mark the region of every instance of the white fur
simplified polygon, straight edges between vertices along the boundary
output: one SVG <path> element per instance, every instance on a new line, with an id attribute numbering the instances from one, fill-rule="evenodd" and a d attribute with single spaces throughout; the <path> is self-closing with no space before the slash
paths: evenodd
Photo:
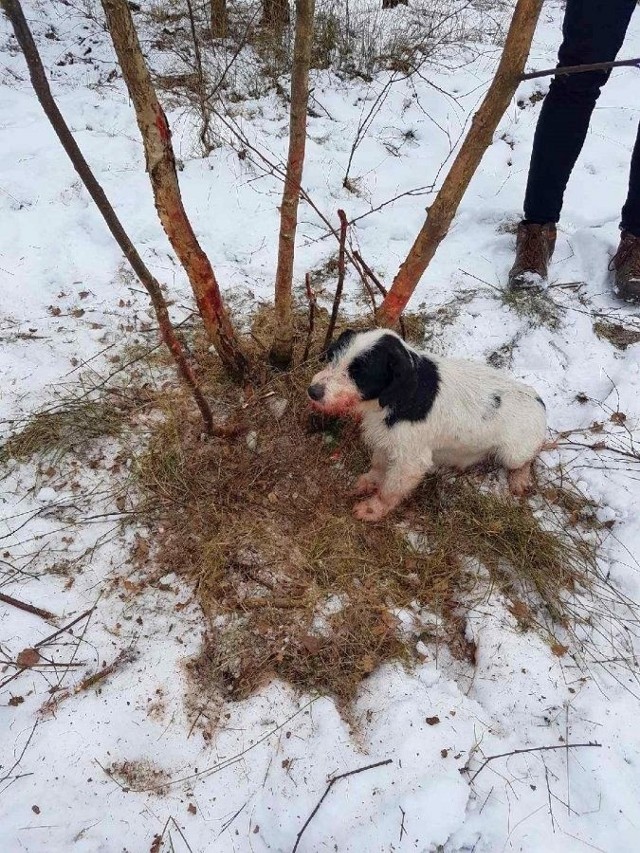
<path id="1" fill-rule="evenodd" d="M 330 366 L 315 377 L 314 382 L 322 382 L 326 389 L 322 408 L 330 412 L 335 401 L 341 402 L 347 398 L 354 402 L 340 411 L 362 417 L 362 437 L 372 451 L 372 469 L 356 483 L 357 494 L 375 494 L 355 506 L 356 517 L 374 521 L 385 515 L 415 488 L 427 473 L 442 465 L 464 469 L 492 456 L 509 471 L 512 491 L 522 494 L 528 486 L 531 463 L 544 444 L 546 431 L 546 413 L 533 388 L 481 363 L 426 355 L 438 368 L 441 384 L 427 418 L 416 422 L 400 421 L 389 427 L 384 421 L 388 410 L 381 408 L 377 400 L 365 402 L 360 399 L 347 371 L 355 356 L 366 351 L 383 335 L 392 333 L 385 330 L 375 330 L 358 335 Z M 500 405 L 497 409 L 491 402 L 494 394 L 500 395 Z M 411 351 L 417 351 L 403 343 Z"/>

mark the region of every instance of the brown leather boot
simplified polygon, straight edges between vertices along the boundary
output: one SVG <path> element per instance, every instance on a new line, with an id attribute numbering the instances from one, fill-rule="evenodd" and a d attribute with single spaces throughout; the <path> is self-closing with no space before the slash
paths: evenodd
<path id="1" fill-rule="evenodd" d="M 628 232 L 622 231 L 619 247 L 609 265 L 609 269 L 615 271 L 614 291 L 618 297 L 628 302 L 640 303 L 640 238 L 633 235 Z"/>
<path id="2" fill-rule="evenodd" d="M 508 282 L 510 290 L 540 290 L 545 286 L 548 276 L 548 266 L 555 248 L 556 238 L 556 226 L 552 222 L 542 225 L 523 222 L 518 225 L 515 262 L 509 274 Z"/>

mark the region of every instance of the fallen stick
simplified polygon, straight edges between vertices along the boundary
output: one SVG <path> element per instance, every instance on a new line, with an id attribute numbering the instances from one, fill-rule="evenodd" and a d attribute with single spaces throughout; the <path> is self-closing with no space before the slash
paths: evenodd
<path id="1" fill-rule="evenodd" d="M 562 749 L 566 750 L 574 748 L 595 747 L 601 747 L 602 744 L 595 742 L 586 742 L 588 743 L 565 744 L 519 749 L 508 752 L 487 757 L 483 763 L 470 779 L 471 784 L 484 768 L 492 761 L 501 758 L 527 753 L 548 751 Z"/>
<path id="2" fill-rule="evenodd" d="M 35 644 L 34 648 L 39 648 L 50 642 L 58 636 L 73 627 L 84 618 L 90 615 L 95 608 L 95 605 L 82 613 L 67 624 L 52 634 Z"/>
<path id="3" fill-rule="evenodd" d="M 640 68 L 640 57 L 633 59 L 594 63 L 570 66 L 562 66 L 550 69 L 527 73 L 520 76 L 520 80 L 523 81 L 549 76 L 563 76 L 600 70 L 607 70 L 619 67 L 633 67 Z"/>
<path id="4" fill-rule="evenodd" d="M 308 826 L 317 813 L 322 803 L 329 793 L 334 784 L 340 780 L 360 773 L 392 763 L 392 759 L 387 759 L 360 768 L 343 773 L 333 777 L 328 783 L 326 790 L 317 804 L 309 816 L 298 834 L 293 848 L 291 853 L 296 853 L 302 836 Z"/>
<path id="5" fill-rule="evenodd" d="M 0 602 L 10 605 L 25 612 L 38 616 L 44 620 L 49 621 L 56 618 L 54 614 L 46 610 L 21 601 L 11 596 L 0 592 Z"/>
<path id="6" fill-rule="evenodd" d="M 115 672 L 121 665 L 131 662 L 136 657 L 131 649 L 123 649 L 110 664 L 104 666 L 96 672 L 82 679 L 78 685 L 74 688 L 73 692 L 76 693 L 89 689 L 105 679 Z"/>

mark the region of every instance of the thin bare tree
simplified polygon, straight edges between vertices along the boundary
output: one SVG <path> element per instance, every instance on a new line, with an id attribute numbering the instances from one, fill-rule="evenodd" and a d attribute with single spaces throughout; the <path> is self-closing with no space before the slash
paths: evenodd
<path id="1" fill-rule="evenodd" d="M 210 24 L 211 34 L 213 38 L 226 38 L 228 31 L 228 17 L 227 0 L 211 0 L 210 7 Z"/>
<path id="2" fill-rule="evenodd" d="M 144 263 L 124 229 L 103 190 L 91 170 L 54 100 L 38 50 L 23 12 L 20 0 L 0 0 L 0 6 L 8 17 L 24 56 L 35 93 L 46 115 L 75 169 L 99 210 L 112 234 L 138 278 L 149 294 L 158 322 L 160 333 L 176 364 L 180 376 L 189 387 L 202 415 L 206 431 L 211 434 L 215 431 L 211 410 L 199 387 L 183 348 L 171 324 L 167 304 L 158 282 Z"/>
<path id="3" fill-rule="evenodd" d="M 180 191 L 170 129 L 164 112 L 159 102 L 137 35 L 127 0 L 102 0 L 109 30 L 128 91 L 132 101 L 143 142 L 147 169 L 151 181 L 156 207 L 160 220 L 170 242 L 188 276 L 208 336 L 228 371 L 236 377 L 245 376 L 249 366 L 224 305 L 212 265 L 199 243 L 184 207 Z"/>
<path id="4" fill-rule="evenodd" d="M 543 0 L 517 0 L 514 12 L 496 74 L 482 103 L 475 115 L 468 133 L 434 201 L 429 208 L 427 217 L 407 257 L 400 267 L 391 287 L 378 312 L 377 322 L 386 327 L 395 325 L 442 240 L 447 235 L 452 221 L 467 188 L 493 138 L 494 133 L 514 94 L 528 57 Z"/>
<path id="5" fill-rule="evenodd" d="M 287 164 L 280 214 L 280 228 L 275 290 L 275 331 L 270 353 L 270 361 L 278 367 L 287 368 L 291 363 L 293 348 L 292 285 L 297 222 L 306 143 L 307 114 L 309 94 L 309 72 L 313 42 L 315 0 L 296 0 L 296 17 L 291 89 L 289 144 Z"/>
<path id="6" fill-rule="evenodd" d="M 195 18 L 193 7 L 192 0 L 186 0 L 188 15 L 194 50 L 194 58 L 197 81 L 197 89 L 196 94 L 202 121 L 202 126 L 199 135 L 202 147 L 202 152 L 206 157 L 211 152 L 212 146 L 209 139 L 209 135 L 210 117 L 207 99 L 206 84 Z"/>
<path id="7" fill-rule="evenodd" d="M 290 9 L 289 0 L 263 0 L 263 13 L 261 22 L 263 26 L 276 31 L 282 31 L 290 22 Z"/>

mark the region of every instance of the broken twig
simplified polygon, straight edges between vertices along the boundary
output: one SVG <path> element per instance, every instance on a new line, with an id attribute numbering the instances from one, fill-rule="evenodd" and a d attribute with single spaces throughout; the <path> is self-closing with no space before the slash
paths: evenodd
<path id="1" fill-rule="evenodd" d="M 364 276 L 370 279 L 377 288 L 383 297 L 386 297 L 388 292 L 386 288 L 366 262 L 358 251 L 353 252 L 354 257 L 358 262 L 363 270 Z M 403 317 L 400 315 L 398 319 L 398 323 L 401 333 L 403 339 L 406 340 L 406 330 Z"/>
<path id="2" fill-rule="evenodd" d="M 25 612 L 38 616 L 44 620 L 49 621 L 56 618 L 54 614 L 46 610 L 21 601 L 11 596 L 0 592 L 0 602 L 10 605 Z"/>
<path id="3" fill-rule="evenodd" d="M 492 761 L 501 758 L 527 753 L 548 751 L 562 749 L 567 750 L 575 748 L 596 747 L 601 747 L 602 743 L 592 742 L 587 743 L 565 744 L 554 745 L 512 750 L 514 751 L 488 756 L 480 767 L 471 778 L 469 782 L 473 782 L 486 766 Z"/>
<path id="4" fill-rule="evenodd" d="M 310 273 L 307 272 L 305 276 L 305 285 L 309 308 L 309 316 L 307 338 L 302 360 L 304 363 L 308 359 L 313 337 L 315 326 L 316 303 L 317 303 L 316 295 L 311 286 L 311 280 Z"/>
<path id="5" fill-rule="evenodd" d="M 344 210 L 338 209 L 338 215 L 340 222 L 339 250 L 338 263 L 338 280 L 332 308 L 330 320 L 328 325 L 323 348 L 326 351 L 331 343 L 336 323 L 344 285 L 345 275 L 345 251 L 348 221 Z"/>
<path id="6" fill-rule="evenodd" d="M 317 813 L 322 803 L 325 799 L 336 782 L 340 780 L 360 773 L 392 763 L 392 759 L 387 759 L 363 767 L 340 774 L 331 778 L 324 793 L 306 821 L 298 834 L 293 848 L 291 853 L 296 853 L 302 836 L 308 826 Z"/>

